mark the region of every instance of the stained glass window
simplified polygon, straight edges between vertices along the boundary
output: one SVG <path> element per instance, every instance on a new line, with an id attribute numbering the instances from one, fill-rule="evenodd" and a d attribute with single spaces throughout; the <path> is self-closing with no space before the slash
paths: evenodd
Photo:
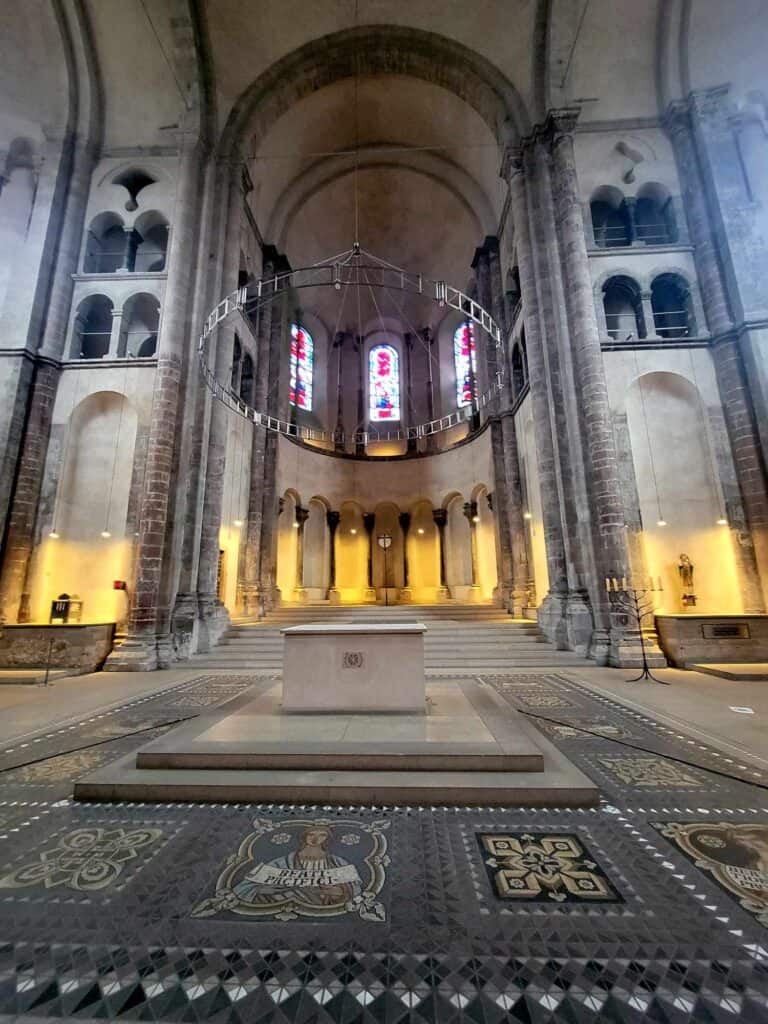
<path id="1" fill-rule="evenodd" d="M 399 355 L 394 346 L 383 344 L 371 349 L 369 356 L 369 408 L 371 421 L 391 420 L 398 421 L 400 417 L 400 384 Z"/>
<path id="2" fill-rule="evenodd" d="M 297 324 L 293 323 L 291 329 L 289 390 L 289 403 L 303 410 L 312 411 L 313 362 L 313 355 L 314 345 L 312 337 L 307 330 Z"/>
<path id="3" fill-rule="evenodd" d="M 477 377 L 476 350 L 473 324 L 468 321 L 459 325 L 454 334 L 454 359 L 456 378 L 457 406 L 462 407 L 468 406 L 477 395 Z"/>

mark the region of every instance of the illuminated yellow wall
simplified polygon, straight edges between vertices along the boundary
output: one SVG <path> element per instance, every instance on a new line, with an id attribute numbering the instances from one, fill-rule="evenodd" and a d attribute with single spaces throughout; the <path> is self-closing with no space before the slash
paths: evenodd
<path id="1" fill-rule="evenodd" d="M 477 549 L 478 566 L 477 583 L 480 589 L 480 599 L 485 600 L 491 600 L 494 590 L 498 583 L 496 549 L 495 525 L 493 515 L 489 507 L 487 499 L 488 492 L 486 488 L 481 488 L 472 496 L 477 503 L 479 521 L 476 525 Z"/>
<path id="2" fill-rule="evenodd" d="M 127 593 L 113 588 L 113 580 L 130 580 L 134 536 L 126 537 L 126 521 L 138 417 L 133 405 L 121 395 L 109 390 L 90 395 L 77 404 L 69 417 L 61 449 L 61 464 L 51 520 L 35 553 L 31 569 L 31 614 L 33 621 L 48 621 L 51 600 L 61 593 L 76 595 L 83 601 L 83 622 L 124 621 L 127 610 Z M 60 536 L 56 540 L 47 535 L 52 529 Z M 56 473 L 55 466 L 48 465 L 48 474 Z M 102 531 L 108 532 L 110 537 L 101 537 Z"/>
<path id="3" fill-rule="evenodd" d="M 440 583 L 439 538 L 438 529 L 433 519 L 431 502 L 421 501 L 416 504 L 411 513 L 411 521 L 407 544 L 409 565 L 410 581 L 414 601 L 428 603 L 436 599 Z"/>
<path id="4" fill-rule="evenodd" d="M 739 613 L 743 611 L 730 528 L 716 524 L 721 508 L 714 475 L 710 444 L 698 394 L 693 384 L 678 374 L 659 372 L 646 374 L 632 384 L 627 393 L 626 406 L 643 527 L 643 542 L 649 574 L 662 577 L 664 591 L 658 602 L 658 610 L 669 613 L 695 612 L 707 614 Z M 682 591 L 677 568 L 681 552 L 688 554 L 694 565 L 694 589 L 698 600 L 695 608 L 684 609 L 681 602 Z M 668 526 L 656 526 L 660 510 Z"/>
<path id="5" fill-rule="evenodd" d="M 343 602 L 354 603 L 363 601 L 367 582 L 367 567 L 368 537 L 364 527 L 361 507 L 353 502 L 343 502 L 340 509 L 340 520 L 336 535 L 337 588 Z"/>
<path id="6" fill-rule="evenodd" d="M 540 487 L 537 457 L 531 409 L 530 395 L 525 399 L 516 419 L 516 427 L 524 486 L 524 511 L 530 518 L 524 518 L 524 527 L 528 532 L 532 564 L 530 568 L 534 581 L 537 606 L 541 604 L 549 589 L 549 585 Z"/>
<path id="7" fill-rule="evenodd" d="M 282 601 L 291 602 L 295 596 L 297 544 L 297 531 L 294 527 L 296 503 L 295 497 L 290 493 L 285 493 L 282 513 L 278 516 L 277 529 L 277 585 L 281 593 Z"/>

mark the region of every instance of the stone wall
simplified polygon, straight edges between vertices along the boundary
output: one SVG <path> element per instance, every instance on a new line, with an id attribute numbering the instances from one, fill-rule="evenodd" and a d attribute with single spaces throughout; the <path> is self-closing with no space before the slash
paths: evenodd
<path id="1" fill-rule="evenodd" d="M 19 625 L 3 626 L 0 630 L 0 665 L 4 668 L 37 668 L 46 666 L 50 648 L 51 667 L 72 669 L 79 674 L 99 670 L 112 648 L 114 623 L 96 624 L 48 625 Z"/>

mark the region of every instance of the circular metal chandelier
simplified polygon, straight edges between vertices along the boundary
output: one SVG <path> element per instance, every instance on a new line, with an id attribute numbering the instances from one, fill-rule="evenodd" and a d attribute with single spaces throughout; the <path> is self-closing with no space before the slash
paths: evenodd
<path id="1" fill-rule="evenodd" d="M 264 277 L 249 285 L 239 288 L 221 300 L 205 319 L 199 340 L 198 353 L 203 378 L 215 398 L 233 411 L 263 428 L 305 441 L 317 443 L 347 441 L 364 445 L 372 441 L 396 441 L 422 438 L 442 432 L 468 421 L 503 389 L 504 377 L 501 368 L 496 372 L 494 381 L 467 405 L 439 418 L 395 430 L 370 429 L 342 437 L 337 430 L 323 430 L 275 417 L 246 403 L 228 384 L 218 380 L 209 360 L 209 340 L 216 329 L 238 313 L 247 319 L 258 316 L 259 311 L 292 289 L 327 287 L 338 291 L 351 287 L 369 290 L 375 301 L 374 291 L 420 296 L 437 304 L 439 308 L 449 307 L 458 311 L 481 330 L 488 342 L 496 348 L 496 367 L 504 366 L 501 331 L 493 316 L 475 300 L 442 280 L 435 280 L 404 270 L 362 249 L 356 242 L 352 248 L 313 265 Z"/>

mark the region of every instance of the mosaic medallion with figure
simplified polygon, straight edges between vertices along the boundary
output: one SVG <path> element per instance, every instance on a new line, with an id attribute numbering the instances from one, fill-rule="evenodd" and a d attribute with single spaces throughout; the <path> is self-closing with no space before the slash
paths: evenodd
<path id="1" fill-rule="evenodd" d="M 386 910 L 381 898 L 389 862 L 385 832 L 390 824 L 384 820 L 368 823 L 338 819 L 289 819 L 279 822 L 256 818 L 252 832 L 240 844 L 238 850 L 227 859 L 217 881 L 214 894 L 201 902 L 192 911 L 193 917 L 218 916 L 232 914 L 277 920 L 292 920 L 298 918 L 327 918 L 342 915 L 356 915 L 364 921 L 379 922 L 386 920 Z"/>

